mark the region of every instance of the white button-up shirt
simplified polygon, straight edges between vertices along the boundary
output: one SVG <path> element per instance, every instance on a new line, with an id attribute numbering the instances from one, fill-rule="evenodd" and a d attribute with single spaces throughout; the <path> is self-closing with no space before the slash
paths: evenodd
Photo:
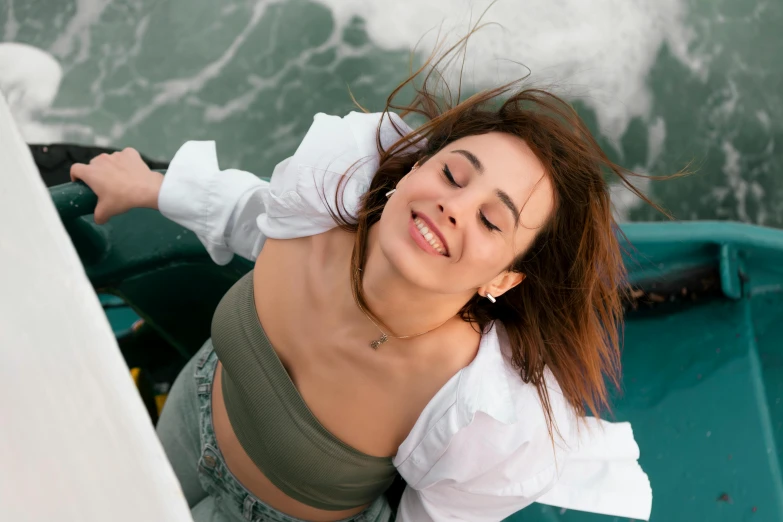
<path id="1" fill-rule="evenodd" d="M 497 522 L 536 501 L 560 507 L 647 520 L 651 509 L 652 495 L 649 481 L 637 462 L 640 453 L 628 423 L 611 423 L 588 417 L 581 426 L 550 372 L 547 378 L 551 405 L 560 435 L 552 442 L 535 386 L 524 382 L 508 360 L 509 347 L 501 325 L 496 325 L 483 334 L 476 358 L 443 386 L 426 406 L 411 431 L 399 447 L 393 462 L 407 483 L 396 519 L 402 522 L 450 521 Z M 214 142 L 189 142 L 182 146 L 172 161 L 159 194 L 159 209 L 165 216 L 196 233 L 216 263 L 225 265 L 236 254 L 252 260 L 259 254 L 266 238 L 286 239 L 320 234 L 336 226 L 325 204 L 333 205 L 338 181 L 345 172 L 352 171 L 344 190 L 343 209 L 353 216 L 380 163 L 375 137 L 380 123 L 382 146 L 387 147 L 411 129 L 396 115 L 352 113 L 343 118 L 319 114 L 294 155 L 277 165 L 268 182 L 246 171 L 219 169 Z"/>

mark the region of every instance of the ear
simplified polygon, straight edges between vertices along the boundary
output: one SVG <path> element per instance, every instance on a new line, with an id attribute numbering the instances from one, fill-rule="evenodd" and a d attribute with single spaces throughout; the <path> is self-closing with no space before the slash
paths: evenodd
<path id="1" fill-rule="evenodd" d="M 398 182 L 398 184 L 402 183 L 424 163 L 428 157 L 429 156 L 425 156 L 421 158 L 411 167 L 411 168 L 409 172 L 404 175 Z"/>
<path id="2" fill-rule="evenodd" d="M 484 296 L 488 293 L 497 298 L 518 285 L 526 278 L 525 274 L 517 272 L 504 271 L 488 283 L 479 288 L 477 291 L 478 295 Z"/>
<path id="3" fill-rule="evenodd" d="M 414 165 L 414 168 L 417 168 L 421 166 L 432 157 L 432 154 L 424 154 L 418 159 Z"/>

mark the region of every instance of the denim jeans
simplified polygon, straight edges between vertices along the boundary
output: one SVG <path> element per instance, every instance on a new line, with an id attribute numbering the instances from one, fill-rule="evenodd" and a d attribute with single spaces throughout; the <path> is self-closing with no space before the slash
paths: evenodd
<path id="1" fill-rule="evenodd" d="M 247 490 L 230 472 L 217 445 L 212 422 L 211 401 L 211 392 L 214 375 L 218 360 L 209 339 L 198 353 L 187 363 L 173 384 L 157 425 L 157 432 L 169 460 L 179 481 L 195 522 L 302 522 L 302 520 L 285 514 L 264 503 Z M 392 512 L 385 497 L 381 496 L 363 511 L 340 522 L 386 522 L 390 520 Z"/>

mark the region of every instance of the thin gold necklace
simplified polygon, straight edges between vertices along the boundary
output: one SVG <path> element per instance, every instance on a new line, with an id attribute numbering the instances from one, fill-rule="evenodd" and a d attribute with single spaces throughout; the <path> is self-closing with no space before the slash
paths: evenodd
<path id="1" fill-rule="evenodd" d="M 452 318 L 450 317 L 445 321 L 433 328 L 421 333 L 403 336 L 398 336 L 391 334 L 387 334 L 366 311 L 363 306 L 359 305 L 360 309 L 365 315 L 378 329 L 381 333 L 381 336 L 377 339 L 370 342 L 369 345 L 372 349 L 376 350 L 382 344 L 388 341 L 390 337 L 397 339 L 407 339 L 417 337 L 429 333 L 442 326 Z"/>
<path id="2" fill-rule="evenodd" d="M 355 301 L 358 307 L 363 313 L 376 327 L 381 332 L 381 336 L 377 339 L 370 342 L 369 345 L 373 350 L 377 350 L 380 345 L 386 343 L 390 337 L 397 339 L 408 339 L 417 337 L 431 332 L 442 326 L 452 318 L 450 317 L 440 324 L 433 328 L 421 333 L 403 336 L 398 336 L 391 334 L 387 334 L 365 309 L 359 301 L 358 296 L 355 296 Z M 357 270 L 357 276 L 361 285 L 361 278 L 363 270 L 360 266 Z"/>

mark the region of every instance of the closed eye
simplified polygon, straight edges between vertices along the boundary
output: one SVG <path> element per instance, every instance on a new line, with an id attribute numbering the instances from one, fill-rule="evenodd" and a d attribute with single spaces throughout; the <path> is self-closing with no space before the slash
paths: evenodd
<path id="1" fill-rule="evenodd" d="M 479 218 L 484 226 L 489 230 L 491 231 L 495 231 L 502 232 L 499 228 L 489 221 L 484 214 L 480 211 L 479 212 Z"/>
<path id="2" fill-rule="evenodd" d="M 455 187 L 461 187 L 455 180 L 447 164 L 444 164 L 442 171 L 443 174 L 446 179 L 449 183 L 451 185 Z"/>
<path id="3" fill-rule="evenodd" d="M 444 176 L 450 185 L 454 187 L 461 188 L 454 178 L 447 164 L 444 164 L 442 171 Z M 486 217 L 480 210 L 478 214 L 482 225 L 486 227 L 490 231 L 495 231 L 502 232 L 501 229 L 496 226 L 486 218 Z"/>

